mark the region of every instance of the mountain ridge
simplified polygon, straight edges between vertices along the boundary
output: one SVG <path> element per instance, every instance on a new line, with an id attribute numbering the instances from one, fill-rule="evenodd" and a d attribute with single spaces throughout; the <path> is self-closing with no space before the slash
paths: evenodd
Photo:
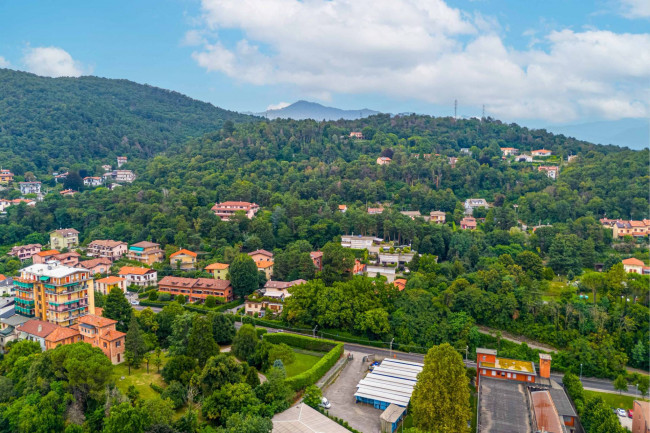
<path id="1" fill-rule="evenodd" d="M 314 102 L 303 100 L 299 100 L 288 106 L 278 109 L 269 110 L 256 114 L 272 120 L 278 118 L 288 118 L 296 120 L 300 120 L 311 119 L 319 121 L 324 120 L 354 120 L 372 116 L 381 112 L 365 108 L 357 110 L 351 110 L 341 109 L 334 107 L 330 107 Z"/>

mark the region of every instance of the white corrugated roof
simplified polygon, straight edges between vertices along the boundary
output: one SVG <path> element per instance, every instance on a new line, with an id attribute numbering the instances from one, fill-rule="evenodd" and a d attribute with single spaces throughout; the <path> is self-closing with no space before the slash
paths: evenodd
<path id="1" fill-rule="evenodd" d="M 407 406 L 417 380 L 417 376 L 422 370 L 423 364 L 395 359 L 386 359 L 370 373 L 358 383 L 355 396 L 396 404 L 400 406 Z"/>
<path id="2" fill-rule="evenodd" d="M 22 269 L 21 268 L 21 272 L 26 272 L 34 275 L 41 276 L 46 276 L 52 278 L 60 278 L 68 276 L 74 274 L 78 272 L 88 272 L 86 269 L 76 268 L 61 265 L 45 264 L 34 264 Z"/>

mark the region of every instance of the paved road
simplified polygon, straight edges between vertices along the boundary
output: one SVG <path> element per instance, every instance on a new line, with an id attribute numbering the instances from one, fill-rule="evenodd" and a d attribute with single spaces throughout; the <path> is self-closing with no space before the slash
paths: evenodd
<path id="1" fill-rule="evenodd" d="M 423 362 L 424 355 L 417 353 L 409 353 L 363 345 L 350 343 L 344 343 L 344 350 L 347 351 L 361 352 L 367 354 L 379 355 L 385 357 L 391 357 L 395 356 L 401 359 L 417 362 Z M 591 390 L 612 393 L 619 393 L 614 388 L 612 381 L 606 379 L 588 378 L 582 378 L 583 388 Z M 563 374 L 557 373 L 552 373 L 550 378 L 561 384 Z M 629 392 L 622 394 L 635 397 L 639 396 L 634 387 L 628 387 Z M 466 366 L 476 368 L 476 363 L 470 360 L 464 361 Z M 265 328 L 270 332 L 292 332 L 279 329 Z M 241 322 L 234 323 L 237 328 L 241 327 Z"/>

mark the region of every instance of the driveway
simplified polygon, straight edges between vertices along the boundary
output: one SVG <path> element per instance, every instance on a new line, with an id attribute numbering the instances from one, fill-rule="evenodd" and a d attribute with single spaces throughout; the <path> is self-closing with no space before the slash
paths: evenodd
<path id="1" fill-rule="evenodd" d="M 358 382 L 365 376 L 369 362 L 362 363 L 363 356 L 368 354 L 360 352 L 346 352 L 345 353 L 353 353 L 354 359 L 348 362 L 334 383 L 330 385 L 323 391 L 323 395 L 328 398 L 332 406 L 329 410 L 329 414 L 342 419 L 348 422 L 350 426 L 363 433 L 380 433 L 381 426 L 379 417 L 383 411 L 376 409 L 369 405 L 361 403 L 356 403 L 354 395 Z"/>

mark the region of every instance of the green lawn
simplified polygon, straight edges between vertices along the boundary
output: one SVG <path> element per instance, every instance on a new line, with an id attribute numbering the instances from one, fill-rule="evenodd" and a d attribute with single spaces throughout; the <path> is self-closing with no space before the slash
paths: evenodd
<path id="1" fill-rule="evenodd" d="M 320 354 L 317 352 L 310 352 L 298 349 L 293 349 L 296 354 L 296 358 L 294 362 L 288 365 L 285 365 L 285 369 L 287 374 L 287 377 L 291 377 L 299 374 L 311 368 L 324 354 Z"/>
<path id="2" fill-rule="evenodd" d="M 598 396 L 603 398 L 603 399 L 610 407 L 614 408 L 633 409 L 633 400 L 641 400 L 641 397 L 636 398 L 631 396 L 599 392 L 586 390 L 584 392 L 586 399 L 592 398 Z"/>
<path id="3" fill-rule="evenodd" d="M 150 399 L 159 395 L 148 385 L 152 383 L 165 388 L 164 382 L 160 374 L 156 373 L 157 367 L 150 362 L 149 373 L 147 373 L 146 363 L 143 362 L 142 366 L 138 370 L 132 367 L 130 376 L 128 366 L 124 363 L 114 366 L 114 373 L 115 383 L 122 393 L 126 394 L 129 386 L 133 384 L 140 393 L 140 397 L 144 399 Z M 163 366 L 166 360 L 166 355 L 163 351 Z M 162 366 L 159 368 L 162 370 Z"/>

